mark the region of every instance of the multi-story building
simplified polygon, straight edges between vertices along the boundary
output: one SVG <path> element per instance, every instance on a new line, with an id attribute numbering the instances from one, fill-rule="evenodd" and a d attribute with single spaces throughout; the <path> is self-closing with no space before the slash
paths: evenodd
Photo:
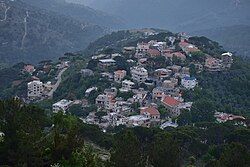
<path id="1" fill-rule="evenodd" d="M 205 66 L 206 70 L 213 72 L 220 71 L 221 71 L 222 66 L 221 64 L 221 60 L 211 57 L 207 57 L 209 58 L 206 58 L 205 62 Z"/>
<path id="2" fill-rule="evenodd" d="M 138 67 L 133 67 L 129 70 L 131 70 L 131 73 L 133 81 L 135 81 L 139 83 L 142 83 L 146 81 L 148 77 L 148 72 L 145 68 L 141 67 L 136 66 Z"/>
<path id="3" fill-rule="evenodd" d="M 129 80 L 126 80 L 122 81 L 122 88 L 119 90 L 122 92 L 126 92 L 131 91 L 135 84 L 135 83 Z"/>
<path id="4" fill-rule="evenodd" d="M 225 53 L 223 53 L 222 56 L 222 63 L 224 68 L 231 68 L 231 67 L 233 63 L 233 57 L 232 59 L 233 54 L 229 52 Z"/>
<path id="5" fill-rule="evenodd" d="M 88 69 L 83 69 L 82 68 L 81 73 L 83 76 L 83 77 L 87 77 L 95 75 L 94 74 L 94 72 L 92 70 Z"/>
<path id="6" fill-rule="evenodd" d="M 62 100 L 54 104 L 53 103 L 52 109 L 53 107 L 53 112 L 55 113 L 59 113 L 57 112 L 62 111 L 64 113 L 68 110 L 66 109 L 70 109 L 69 108 L 73 103 L 74 102 L 69 100 L 63 99 Z"/>
<path id="7" fill-rule="evenodd" d="M 33 73 L 35 71 L 35 67 L 33 65 L 27 64 L 29 65 L 25 65 L 23 69 L 23 71 L 30 73 Z"/>
<path id="8" fill-rule="evenodd" d="M 30 82 L 26 85 L 28 85 L 28 98 L 38 98 L 42 96 L 43 95 L 44 87 L 43 83 L 39 81 L 33 81 L 31 82 Z"/>
<path id="9" fill-rule="evenodd" d="M 115 66 L 116 65 L 116 61 L 112 59 L 100 59 L 99 62 L 99 67 L 104 68 L 106 68 L 111 66 Z"/>
<path id="10" fill-rule="evenodd" d="M 136 51 L 139 53 L 144 53 L 148 51 L 150 47 L 150 44 L 142 42 L 143 43 L 138 43 L 137 46 Z"/>
<path id="11" fill-rule="evenodd" d="M 149 106 L 151 107 L 144 107 L 140 109 L 140 115 L 142 115 L 146 116 L 146 117 L 151 119 L 153 121 L 159 121 L 160 119 L 160 113 L 155 107 Z"/>
<path id="12" fill-rule="evenodd" d="M 152 99 L 160 100 L 165 96 L 164 89 L 160 87 L 156 88 L 154 88 L 152 92 L 153 93 L 152 97 L 154 98 Z"/>
<path id="13" fill-rule="evenodd" d="M 182 86 L 187 89 L 193 89 L 198 83 L 196 78 L 195 77 L 191 77 L 185 76 L 187 77 L 182 78 L 181 83 Z"/>
<path id="14" fill-rule="evenodd" d="M 114 74 L 114 81 L 118 83 L 121 83 L 123 79 L 126 75 L 127 72 L 124 70 L 117 70 L 119 71 L 115 71 Z"/>
<path id="15" fill-rule="evenodd" d="M 161 102 L 164 107 L 169 111 L 171 117 L 176 117 L 180 115 L 180 110 L 179 106 L 181 103 L 181 102 L 170 96 L 165 96 L 162 100 Z"/>
<path id="16" fill-rule="evenodd" d="M 155 70 L 154 74 L 157 79 L 160 80 L 164 79 L 168 77 L 172 74 L 172 70 L 167 69 L 163 68 L 161 69 L 159 69 Z"/>

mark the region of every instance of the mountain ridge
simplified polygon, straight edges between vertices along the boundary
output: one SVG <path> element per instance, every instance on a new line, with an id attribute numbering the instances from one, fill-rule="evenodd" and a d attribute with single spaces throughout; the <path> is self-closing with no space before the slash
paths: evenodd
<path id="1" fill-rule="evenodd" d="M 29 5 L 21 1 L 13 1 L 5 0 L 1 2 L 1 18 L 5 18 L 0 23 L 0 52 L 1 64 L 12 64 L 23 61 L 29 63 L 38 63 L 40 60 L 57 58 L 66 52 L 81 50 L 85 48 L 92 41 L 106 33 L 106 29 L 99 26 L 86 23 L 52 12 Z M 8 8 L 7 15 L 4 14 Z"/>

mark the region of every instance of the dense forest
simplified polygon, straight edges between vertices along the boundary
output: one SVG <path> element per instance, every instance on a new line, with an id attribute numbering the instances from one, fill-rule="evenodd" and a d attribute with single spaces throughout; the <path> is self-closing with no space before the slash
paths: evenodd
<path id="1" fill-rule="evenodd" d="M 99 167 L 104 166 L 130 167 L 149 166 L 162 167 L 167 165 L 171 167 L 186 166 L 203 166 L 212 167 L 216 166 L 235 167 L 235 166 L 246 167 L 250 165 L 250 154 L 249 152 L 250 130 L 244 127 L 237 127 L 229 123 L 222 124 L 208 123 L 198 123 L 192 126 L 184 126 L 174 129 L 170 128 L 165 130 L 142 128 L 141 127 L 130 129 L 120 126 L 105 133 L 96 127 L 82 123 L 79 119 L 73 116 L 60 113 L 54 114 L 45 111 L 37 107 L 26 105 L 17 100 L 12 100 L 0 101 L 0 126 L 1 130 L 0 151 L 0 165 L 9 166 L 73 166 Z"/>

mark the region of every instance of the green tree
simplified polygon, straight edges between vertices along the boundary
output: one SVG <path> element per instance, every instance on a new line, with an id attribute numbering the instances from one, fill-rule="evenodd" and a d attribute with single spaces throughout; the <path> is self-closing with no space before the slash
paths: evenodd
<path id="1" fill-rule="evenodd" d="M 151 148 L 150 156 L 150 160 L 153 166 L 162 167 L 168 166 L 169 167 L 178 167 L 181 165 L 180 160 L 180 149 L 177 143 L 173 140 L 171 136 L 165 133 L 160 133 L 156 135 L 153 141 Z"/>
<path id="2" fill-rule="evenodd" d="M 115 144 L 113 149 L 114 149 L 111 153 L 111 162 L 112 166 L 119 167 L 141 167 L 145 166 L 142 164 L 145 162 L 142 156 L 142 154 L 140 148 L 140 144 L 137 138 L 131 130 L 128 130 L 123 133 L 119 134 L 115 136 Z"/>
<path id="3" fill-rule="evenodd" d="M 222 154 L 218 162 L 219 166 L 222 167 L 249 167 L 250 165 L 250 156 L 249 152 L 246 147 L 238 143 L 230 143 L 232 144 L 227 145 L 222 153 Z"/>
<path id="4" fill-rule="evenodd" d="M 100 159 L 98 154 L 94 153 L 94 151 L 92 147 L 90 146 L 86 146 L 81 149 L 79 149 L 73 152 L 71 158 L 69 160 L 65 161 L 62 162 L 62 166 L 65 167 L 103 167 L 105 166 L 103 161 Z"/>

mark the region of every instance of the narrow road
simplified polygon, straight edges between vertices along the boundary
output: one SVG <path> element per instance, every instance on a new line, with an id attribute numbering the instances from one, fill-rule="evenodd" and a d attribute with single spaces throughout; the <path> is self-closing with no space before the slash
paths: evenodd
<path id="1" fill-rule="evenodd" d="M 53 93 L 56 91 L 60 84 L 62 80 L 62 77 L 63 73 L 69 68 L 65 68 L 61 70 L 58 75 L 57 78 L 58 79 L 55 85 L 54 84 L 52 90 L 48 93 L 48 97 L 51 98 L 53 98 Z"/>
<path id="2" fill-rule="evenodd" d="M 24 42 L 27 35 L 27 19 L 29 16 L 28 10 L 27 12 L 26 10 L 26 15 L 24 19 L 24 33 L 21 44 L 21 48 L 23 51 L 24 47 Z"/>
<path id="3" fill-rule="evenodd" d="M 7 7 L 5 10 L 5 14 L 4 19 L 1 19 L 0 21 L 3 22 L 1 21 L 6 21 L 7 17 L 7 13 L 10 8 L 11 7 Z"/>

